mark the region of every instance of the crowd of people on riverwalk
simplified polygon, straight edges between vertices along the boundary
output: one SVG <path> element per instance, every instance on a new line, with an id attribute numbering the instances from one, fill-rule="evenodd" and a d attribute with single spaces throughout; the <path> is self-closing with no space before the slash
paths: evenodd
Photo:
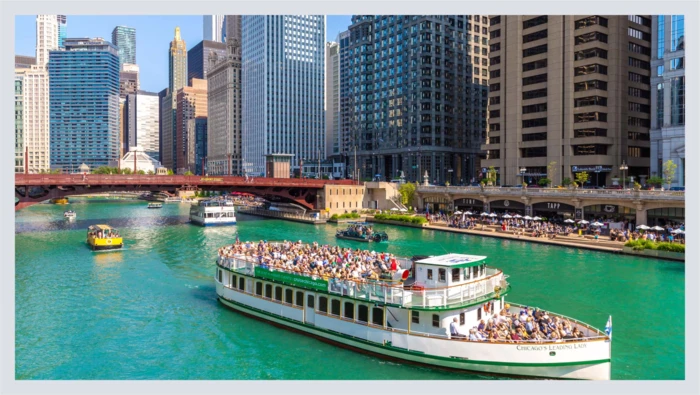
<path id="1" fill-rule="evenodd" d="M 350 280 L 358 282 L 369 280 L 389 279 L 397 270 L 401 270 L 399 259 L 391 253 L 379 252 L 325 245 L 320 245 L 316 242 L 309 244 L 298 242 L 285 241 L 281 243 L 270 243 L 264 240 L 257 242 L 242 242 L 238 240 L 234 244 L 220 248 L 218 252 L 221 258 L 234 258 L 252 261 L 264 268 L 270 268 L 303 275 L 313 276 L 327 280 L 333 278 L 340 280 Z"/>
<path id="2" fill-rule="evenodd" d="M 504 342 L 533 341 L 537 342 L 552 341 L 563 341 L 584 338 L 584 334 L 576 324 L 567 319 L 555 316 L 549 316 L 548 312 L 536 308 L 522 307 L 519 313 L 510 313 L 510 305 L 506 304 L 504 309 L 486 320 L 482 319 L 478 324 L 470 329 L 468 334 L 461 333 L 456 318 L 450 326 L 451 338 L 466 339 L 473 341 Z"/>

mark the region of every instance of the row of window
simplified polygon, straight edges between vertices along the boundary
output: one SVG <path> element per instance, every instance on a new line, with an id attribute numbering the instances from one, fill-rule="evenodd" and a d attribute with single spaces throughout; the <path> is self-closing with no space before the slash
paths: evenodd
<path id="1" fill-rule="evenodd" d="M 522 93 L 522 99 L 525 100 L 539 98 L 548 96 L 547 95 L 547 88 L 541 88 L 543 89 L 539 89 L 530 91 L 526 91 Z"/>
<path id="2" fill-rule="evenodd" d="M 541 39 L 547 38 L 548 34 L 548 31 L 549 30 L 545 29 L 540 31 L 529 34 L 523 36 L 523 44 L 527 43 Z"/>
<path id="3" fill-rule="evenodd" d="M 575 61 L 596 57 L 607 59 L 607 55 L 608 51 L 600 48 L 591 48 L 586 50 L 576 51 L 574 55 Z"/>
<path id="4" fill-rule="evenodd" d="M 525 29 L 547 23 L 548 19 L 548 15 L 543 15 L 538 17 L 524 21 L 522 23 L 522 28 Z"/>
<path id="5" fill-rule="evenodd" d="M 543 74 L 522 78 L 522 85 L 525 86 L 548 81 L 547 80 L 547 73 Z"/>
<path id="6" fill-rule="evenodd" d="M 584 113 L 574 114 L 574 123 L 593 122 L 607 122 L 607 113 L 597 112 L 588 112 Z"/>
<path id="7" fill-rule="evenodd" d="M 590 42 L 599 41 L 604 43 L 608 43 L 608 35 L 600 32 L 595 31 L 580 35 L 575 37 L 575 45 L 584 44 Z"/>
<path id="8" fill-rule="evenodd" d="M 628 57 L 628 62 L 629 66 L 635 67 L 647 70 L 651 69 L 650 68 L 650 63 L 642 60 L 631 57 Z"/>
<path id="9" fill-rule="evenodd" d="M 546 157 L 547 155 L 547 148 L 545 145 L 544 147 L 540 147 L 524 148 L 521 149 L 521 157 L 525 158 L 536 157 Z"/>
<path id="10" fill-rule="evenodd" d="M 540 54 L 548 52 L 547 51 L 547 44 L 542 44 L 544 45 L 536 46 L 531 48 L 525 49 L 522 52 L 522 56 L 523 58 Z"/>
<path id="11" fill-rule="evenodd" d="M 600 144 L 588 144 L 586 145 L 573 145 L 574 156 L 599 155 L 607 155 L 607 146 Z"/>
<path id="12" fill-rule="evenodd" d="M 577 107 L 595 106 L 593 105 L 602 106 L 607 106 L 607 98 L 599 96 L 589 96 L 591 97 L 586 97 L 574 99 L 574 107 L 579 108 Z"/>
<path id="13" fill-rule="evenodd" d="M 525 114 L 548 111 L 547 110 L 547 103 L 538 103 L 540 104 L 535 104 L 522 107 L 522 113 Z"/>
<path id="14" fill-rule="evenodd" d="M 574 75 L 577 76 L 594 74 L 598 74 L 607 75 L 607 66 L 602 65 L 598 64 L 591 64 L 575 67 L 574 71 Z"/>
<path id="15" fill-rule="evenodd" d="M 541 132 L 539 133 L 534 133 L 522 134 L 522 140 L 523 142 L 532 141 L 536 141 L 547 140 L 547 132 Z"/>
<path id="16" fill-rule="evenodd" d="M 590 26 L 599 25 L 604 27 L 608 27 L 608 19 L 603 17 L 597 16 L 592 16 L 581 19 L 575 21 L 575 28 L 576 30 L 584 28 Z"/>
<path id="17" fill-rule="evenodd" d="M 599 128 L 585 128 L 583 129 L 574 129 L 574 138 L 599 137 L 607 137 L 607 129 Z"/>
<path id="18" fill-rule="evenodd" d="M 522 67 L 522 71 L 524 72 L 533 70 L 547 67 L 547 58 L 543 59 L 527 63 L 523 63 Z"/>

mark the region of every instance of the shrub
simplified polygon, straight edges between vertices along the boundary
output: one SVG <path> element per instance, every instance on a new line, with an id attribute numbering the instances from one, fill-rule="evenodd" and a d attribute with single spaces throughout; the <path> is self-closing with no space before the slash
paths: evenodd
<path id="1" fill-rule="evenodd" d="M 684 253 L 685 251 L 685 245 L 681 244 L 672 243 L 666 242 L 662 242 L 656 243 L 649 240 L 637 240 L 635 241 L 630 241 L 625 244 L 626 247 L 632 247 L 636 251 L 641 251 L 646 249 Z"/>
<path id="2" fill-rule="evenodd" d="M 338 214 L 334 214 L 329 218 L 332 220 L 337 220 L 338 218 Z"/>
<path id="3" fill-rule="evenodd" d="M 423 224 L 427 222 L 426 218 L 422 217 L 414 217 L 410 215 L 385 214 L 378 214 L 373 217 L 379 220 L 386 220 L 402 222 L 410 223 L 415 224 Z"/>

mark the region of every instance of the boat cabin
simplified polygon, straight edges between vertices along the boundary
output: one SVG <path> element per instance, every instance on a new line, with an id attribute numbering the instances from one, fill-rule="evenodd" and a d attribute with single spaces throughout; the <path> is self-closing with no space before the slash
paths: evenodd
<path id="1" fill-rule="evenodd" d="M 464 284 L 486 277 L 486 257 L 482 256 L 458 254 L 448 254 L 444 255 L 431 257 L 419 260 L 414 263 L 415 270 L 414 277 L 417 284 L 420 284 L 427 288 L 437 288 L 450 287 Z"/>

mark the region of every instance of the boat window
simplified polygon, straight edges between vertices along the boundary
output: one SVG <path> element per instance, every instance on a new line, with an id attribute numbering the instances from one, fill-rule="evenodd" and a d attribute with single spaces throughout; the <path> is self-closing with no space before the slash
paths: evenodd
<path id="1" fill-rule="evenodd" d="M 245 291 L 245 279 L 244 277 L 240 277 L 239 280 L 239 287 L 238 287 L 241 291 Z"/>
<path id="2" fill-rule="evenodd" d="M 428 280 L 432 280 L 433 278 L 433 271 L 432 269 L 428 269 L 427 272 L 427 278 Z"/>
<path id="3" fill-rule="evenodd" d="M 478 308 L 477 313 L 477 320 L 481 320 L 482 316 L 482 308 L 480 308 L 482 307 Z"/>
<path id="4" fill-rule="evenodd" d="M 296 305 L 299 306 L 303 307 L 303 296 L 304 296 L 303 292 L 299 291 L 297 291 L 296 294 Z"/>
<path id="5" fill-rule="evenodd" d="M 438 281 L 442 282 L 446 282 L 446 269 L 438 269 L 439 271 L 439 276 Z"/>
<path id="6" fill-rule="evenodd" d="M 360 304 L 358 307 L 358 320 L 364 322 L 368 322 L 368 308 L 366 305 Z"/>
<path id="7" fill-rule="evenodd" d="M 338 316 L 340 316 L 340 301 L 336 299 L 332 299 L 331 302 L 331 314 Z"/>
<path id="8" fill-rule="evenodd" d="M 265 284 L 265 297 L 270 298 L 272 298 L 272 285 L 270 284 Z"/>
<path id="9" fill-rule="evenodd" d="M 310 308 L 314 308 L 315 304 L 315 300 L 314 295 L 308 295 L 307 300 L 307 306 Z M 324 311 L 326 311 L 325 309 Z"/>
<path id="10" fill-rule="evenodd" d="M 223 270 L 219 269 L 218 278 L 219 282 L 222 283 L 222 271 Z"/>
<path id="11" fill-rule="evenodd" d="M 260 282 L 256 282 L 256 292 L 255 290 L 256 295 L 261 296 L 262 296 L 262 288 L 263 290 L 262 283 Z"/>
<path id="12" fill-rule="evenodd" d="M 286 289 L 285 292 L 285 302 L 291 304 L 293 304 L 293 293 L 294 293 L 292 289 Z"/>
<path id="13" fill-rule="evenodd" d="M 474 278 L 477 278 L 478 276 L 478 268 L 479 267 L 476 266 L 472 267 L 472 274 Z"/>
<path id="14" fill-rule="evenodd" d="M 459 282 L 460 280 L 460 269 L 456 268 L 458 269 L 452 269 L 452 282 Z"/>
<path id="15" fill-rule="evenodd" d="M 383 326 L 384 324 L 384 311 L 382 308 L 374 307 L 372 310 L 372 323 L 379 326 Z"/>
<path id="16" fill-rule="evenodd" d="M 275 300 L 280 301 L 282 300 L 282 287 L 278 286 L 276 286 L 275 289 Z"/>
<path id="17" fill-rule="evenodd" d="M 440 325 L 439 315 L 437 314 L 433 314 L 432 317 L 432 326 L 435 327 L 439 327 Z"/>
<path id="18" fill-rule="evenodd" d="M 411 317 L 412 323 L 419 324 L 419 311 L 412 311 L 411 313 Z"/>
<path id="19" fill-rule="evenodd" d="M 461 313 L 460 314 L 460 325 L 464 325 L 465 323 L 465 313 L 463 312 Z"/>
<path id="20" fill-rule="evenodd" d="M 345 318 L 354 319 L 354 304 L 351 302 L 345 302 L 344 309 L 344 316 Z"/>
<path id="21" fill-rule="evenodd" d="M 232 275 L 231 287 L 234 288 L 238 287 L 237 286 L 237 277 L 236 275 Z"/>
<path id="22" fill-rule="evenodd" d="M 470 268 L 464 268 L 464 276 L 465 280 L 470 280 L 471 278 L 471 272 Z"/>

